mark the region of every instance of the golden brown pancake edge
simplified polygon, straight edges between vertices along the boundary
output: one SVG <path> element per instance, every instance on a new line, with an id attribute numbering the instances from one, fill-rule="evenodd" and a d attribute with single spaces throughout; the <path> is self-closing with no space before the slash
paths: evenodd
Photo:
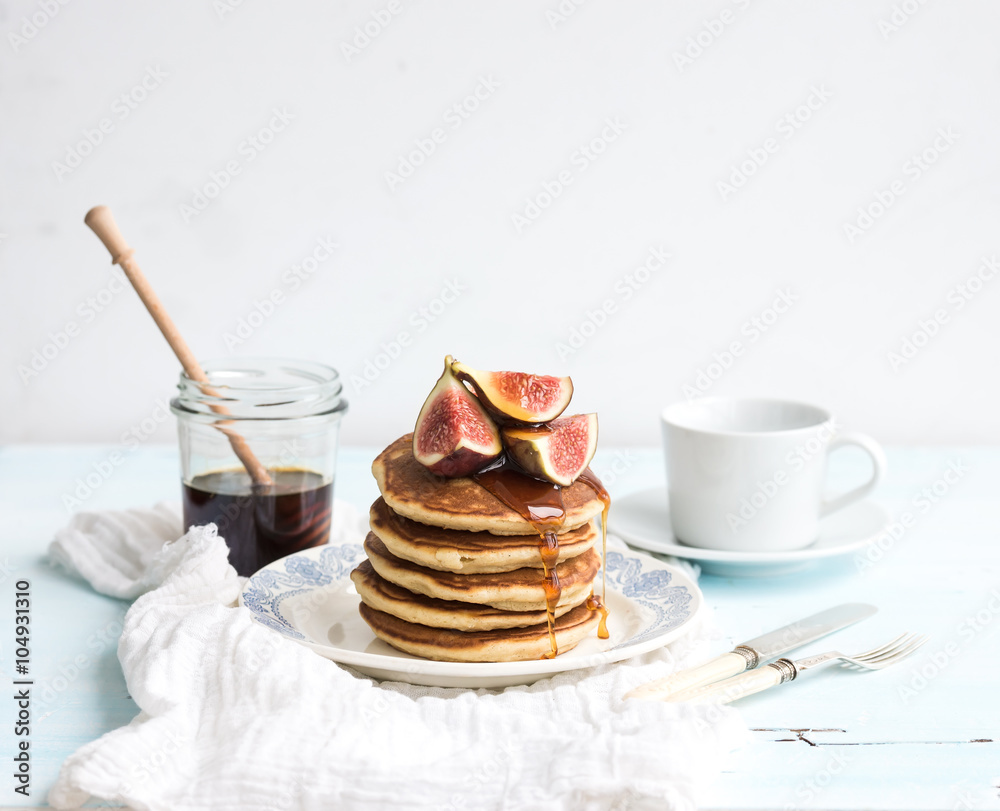
<path id="1" fill-rule="evenodd" d="M 383 498 L 379 498 L 371 505 L 369 517 L 371 529 L 394 556 L 428 568 L 466 574 L 504 572 L 526 567 L 542 568 L 538 534 L 524 535 L 495 535 L 491 533 L 448 529 L 422 524 L 397 514 L 386 504 Z M 583 553 L 594 546 L 599 535 L 598 523 L 592 520 L 584 525 L 559 535 L 559 563 Z"/>
<path id="2" fill-rule="evenodd" d="M 499 573 L 465 574 L 432 570 L 393 556 L 373 532 L 368 534 L 363 547 L 376 572 L 386 580 L 410 591 L 434 598 L 487 605 L 504 610 L 515 611 L 543 610 L 546 606 L 545 583 L 541 571 L 532 567 Z M 600 569 L 600 556 L 592 549 L 555 566 L 562 591 L 558 605 L 575 604 L 591 592 L 593 583 Z"/>
<path id="3" fill-rule="evenodd" d="M 435 475 L 416 460 L 412 452 L 412 432 L 391 443 L 373 462 L 372 471 L 385 502 L 399 515 L 424 524 L 456 530 L 485 531 L 498 535 L 530 535 L 535 529 L 522 516 L 501 502 L 469 477 L 445 478 Z M 562 532 L 574 529 L 587 523 L 602 512 L 603 503 L 588 485 L 579 481 L 561 490 L 566 515 Z"/>
<path id="4" fill-rule="evenodd" d="M 526 627 L 546 623 L 546 611 L 517 612 L 505 611 L 485 605 L 437 599 L 411 592 L 384 579 L 377 573 L 369 560 L 365 560 L 351 572 L 350 576 L 363 602 L 371 608 L 387 613 L 409 622 L 425 626 L 465 631 L 480 631 Z M 563 616 L 577 606 L 568 604 L 555 609 L 556 617 Z"/>
<path id="5" fill-rule="evenodd" d="M 501 662 L 539 659 L 550 651 L 550 644 L 547 627 L 544 623 L 523 628 L 475 632 L 467 632 L 428 627 L 406 621 L 359 603 L 359 612 L 376 636 L 401 651 L 424 658 L 442 661 L 469 662 Z M 595 629 L 599 622 L 599 613 L 581 604 L 555 622 L 555 634 L 560 654 L 570 650 Z"/>

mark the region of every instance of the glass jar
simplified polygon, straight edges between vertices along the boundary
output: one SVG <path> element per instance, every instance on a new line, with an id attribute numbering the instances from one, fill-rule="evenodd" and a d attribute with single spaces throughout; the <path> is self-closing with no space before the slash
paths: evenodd
<path id="1" fill-rule="evenodd" d="M 229 548 L 229 560 L 240 575 L 248 576 L 262 567 L 290 553 L 324 544 L 329 540 L 340 420 L 348 408 L 338 373 L 328 366 L 310 362 L 260 358 L 211 360 L 202 364 L 210 383 L 201 385 L 182 373 L 171 408 L 178 421 L 185 528 L 214 522 Z M 254 482 L 234 450 L 241 439 L 267 472 L 271 482 Z"/>

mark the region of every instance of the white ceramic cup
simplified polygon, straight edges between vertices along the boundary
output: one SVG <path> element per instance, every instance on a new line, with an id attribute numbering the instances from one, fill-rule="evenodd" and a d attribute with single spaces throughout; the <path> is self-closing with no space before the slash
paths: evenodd
<path id="1" fill-rule="evenodd" d="M 702 548 L 749 552 L 786 551 L 806 547 L 818 539 L 820 518 L 867 496 L 883 477 L 886 467 L 885 455 L 877 442 L 864 434 L 838 434 L 836 421 L 828 411 L 809 404 L 769 399 L 713 397 L 670 405 L 661 415 L 666 456 L 670 514 L 673 533 L 683 543 Z M 843 445 L 858 445 L 870 455 L 874 472 L 867 482 L 830 500 L 823 500 L 827 454 Z"/>

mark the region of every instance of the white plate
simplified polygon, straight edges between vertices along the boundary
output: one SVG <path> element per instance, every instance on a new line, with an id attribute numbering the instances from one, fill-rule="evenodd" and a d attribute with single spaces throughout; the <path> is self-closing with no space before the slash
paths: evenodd
<path id="1" fill-rule="evenodd" d="M 676 567 L 629 549 L 608 549 L 607 575 L 610 640 L 586 639 L 572 650 L 553 659 L 502 663 L 455 663 L 427 660 L 400 652 L 375 637 L 358 612 L 359 598 L 348 574 L 365 557 L 361 544 L 326 545 L 289 556 L 261 569 L 247 580 L 239 602 L 250 610 L 258 622 L 332 660 L 351 667 L 373 678 L 444 687 L 496 688 L 529 683 L 556 673 L 618 661 L 663 646 L 688 632 L 703 602 L 701 592 L 692 580 Z"/>
<path id="2" fill-rule="evenodd" d="M 816 560 L 843 555 L 859 550 L 876 539 L 889 523 L 887 512 L 875 503 L 864 501 L 845 507 L 820 521 L 820 535 L 816 542 L 803 549 L 778 552 L 738 552 L 698 548 L 686 545 L 676 539 L 671 530 L 667 493 L 662 486 L 615 499 L 609 518 L 609 531 L 619 536 L 631 545 L 648 551 L 697 561 L 705 573 L 729 576 L 772 576 L 796 571 Z"/>

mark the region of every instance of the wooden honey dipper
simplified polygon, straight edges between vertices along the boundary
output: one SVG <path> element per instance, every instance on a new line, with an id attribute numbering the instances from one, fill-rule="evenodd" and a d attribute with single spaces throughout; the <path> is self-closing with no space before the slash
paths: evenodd
<path id="1" fill-rule="evenodd" d="M 109 208 L 102 205 L 89 209 L 83 221 L 91 228 L 111 254 L 112 263 L 120 266 L 178 359 L 188 377 L 200 385 L 202 392 L 208 397 L 220 397 L 219 392 L 212 386 L 206 374 L 185 341 L 142 271 L 132 257 L 134 251 L 127 244 Z M 249 474 L 255 486 L 269 486 L 273 483 L 269 472 L 254 454 L 244 438 L 229 427 L 229 422 L 219 422 L 215 427 L 227 436 L 234 452 Z M 225 415 L 231 413 L 224 405 L 212 403 L 210 407 L 214 413 Z"/>

